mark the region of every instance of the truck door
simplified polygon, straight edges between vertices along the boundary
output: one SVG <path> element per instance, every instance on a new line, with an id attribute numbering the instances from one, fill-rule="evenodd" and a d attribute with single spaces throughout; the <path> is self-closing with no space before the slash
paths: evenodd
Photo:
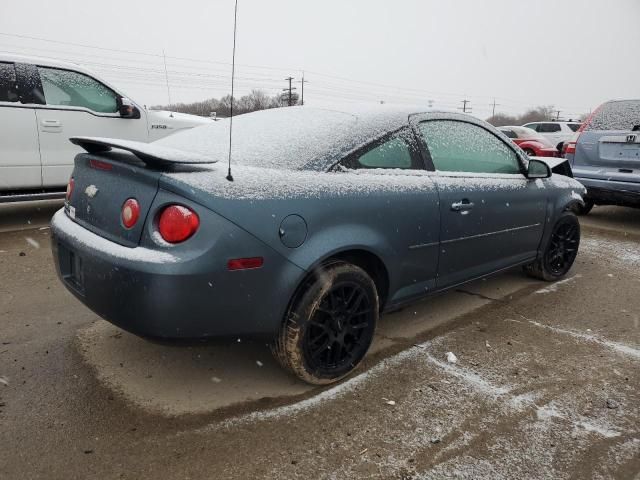
<path id="1" fill-rule="evenodd" d="M 43 186 L 50 187 L 66 185 L 72 170 L 75 156 L 82 152 L 81 148 L 68 142 L 70 137 L 79 136 L 93 136 L 132 140 L 148 142 L 146 114 L 141 108 L 141 118 L 122 118 L 118 111 L 118 94 L 91 76 L 76 71 L 50 67 L 36 66 L 42 86 L 45 104 L 36 107 L 36 116 L 40 139 Z"/>
<path id="2" fill-rule="evenodd" d="M 40 157 L 36 125 L 35 110 L 22 104 L 15 63 L 0 62 L 0 190 L 9 191 L 14 190 L 40 188 L 42 185 Z"/>

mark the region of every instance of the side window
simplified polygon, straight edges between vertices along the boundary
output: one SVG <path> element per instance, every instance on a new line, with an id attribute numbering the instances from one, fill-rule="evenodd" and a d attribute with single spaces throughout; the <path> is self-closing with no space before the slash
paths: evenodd
<path id="1" fill-rule="evenodd" d="M 521 173 L 520 165 L 516 153 L 501 140 L 482 127 L 466 122 L 450 120 L 437 120 L 420 123 L 419 130 L 426 143 L 436 169 L 440 171 L 500 174 L 516 174 Z"/>
<path id="2" fill-rule="evenodd" d="M 574 132 L 577 132 L 581 125 L 582 124 L 568 124 L 569 128 Z"/>
<path id="3" fill-rule="evenodd" d="M 10 63 L 0 63 L 0 102 L 18 102 L 19 98 L 17 90 L 17 82 L 14 64 Z"/>
<path id="4" fill-rule="evenodd" d="M 77 72 L 43 67 L 38 67 L 42 82 L 46 105 L 83 107 L 99 113 L 117 113 L 117 95 L 109 88 L 90 77 Z"/>
<path id="5" fill-rule="evenodd" d="M 559 124 L 555 123 L 543 123 L 539 126 L 542 127 L 538 131 L 542 133 L 551 133 L 560 132 L 561 128 Z"/>
<path id="6" fill-rule="evenodd" d="M 375 147 L 358 157 L 350 166 L 353 168 L 384 168 L 407 169 L 413 168 L 412 156 L 408 144 L 400 137 L 395 137 Z"/>
<path id="7" fill-rule="evenodd" d="M 522 127 L 529 128 L 535 131 L 540 132 L 540 124 L 532 123 L 531 124 L 527 124 Z"/>

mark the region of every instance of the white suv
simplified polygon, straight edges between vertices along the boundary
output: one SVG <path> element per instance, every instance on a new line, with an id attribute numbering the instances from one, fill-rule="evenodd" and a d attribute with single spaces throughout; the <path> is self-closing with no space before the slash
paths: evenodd
<path id="1" fill-rule="evenodd" d="M 523 126 L 534 130 L 549 139 L 556 147 L 561 152 L 563 144 L 571 139 L 582 124 L 578 122 L 548 121 L 542 122 L 534 122 L 528 123 Z"/>
<path id="2" fill-rule="evenodd" d="M 84 150 L 69 142 L 69 136 L 97 136 L 151 142 L 183 129 L 211 123 L 210 119 L 189 115 L 158 111 L 148 111 L 90 72 L 77 65 L 47 59 L 0 54 L 0 202 L 23 198 L 23 194 L 61 189 L 66 186 L 73 167 L 74 157 Z M 47 198 L 46 194 L 40 193 L 41 198 Z"/>

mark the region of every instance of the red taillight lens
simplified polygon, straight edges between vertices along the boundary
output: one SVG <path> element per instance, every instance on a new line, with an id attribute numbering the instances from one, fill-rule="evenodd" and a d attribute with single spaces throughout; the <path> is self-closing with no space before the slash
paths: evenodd
<path id="1" fill-rule="evenodd" d="M 228 270 L 232 271 L 239 270 L 254 269 L 259 268 L 263 266 L 264 261 L 263 257 L 253 257 L 249 258 L 232 259 L 228 261 Z"/>
<path id="2" fill-rule="evenodd" d="M 113 165 L 109 163 L 102 161 L 94 159 L 91 159 L 89 163 L 91 167 L 95 169 L 107 171 L 111 171 L 113 169 Z"/>
<path id="3" fill-rule="evenodd" d="M 576 143 L 575 141 L 572 141 L 565 143 L 563 147 L 563 154 L 575 154 L 576 148 Z"/>
<path id="4" fill-rule="evenodd" d="M 128 229 L 132 228 L 137 222 L 140 216 L 140 206 L 137 200 L 131 198 L 126 200 L 122 207 L 121 216 L 122 222 L 124 226 Z"/>
<path id="5" fill-rule="evenodd" d="M 178 243 L 186 240 L 192 236 L 199 228 L 199 219 L 196 213 L 187 207 L 176 205 L 172 205 L 165 208 L 162 212 L 159 219 L 158 226 L 159 232 L 163 239 L 170 243 Z"/>
<path id="6" fill-rule="evenodd" d="M 75 186 L 75 182 L 73 177 L 71 177 L 68 183 L 66 191 L 66 200 L 69 201 L 73 192 L 74 186 Z"/>

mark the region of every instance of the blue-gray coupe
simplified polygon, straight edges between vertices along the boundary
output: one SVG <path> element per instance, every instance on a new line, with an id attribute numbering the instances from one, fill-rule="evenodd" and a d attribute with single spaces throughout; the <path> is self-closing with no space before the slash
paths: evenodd
<path id="1" fill-rule="evenodd" d="M 102 138 L 75 138 L 71 140 L 88 151 L 77 156 L 64 207 L 52 219 L 54 261 L 62 282 L 82 302 L 107 321 L 141 336 L 166 339 L 251 335 L 268 337 L 281 364 L 300 378 L 313 384 L 326 384 L 347 376 L 363 359 L 371 343 L 379 315 L 420 298 L 516 266 L 541 279 L 551 282 L 567 274 L 577 255 L 581 230 L 573 212 L 583 206 L 584 187 L 571 177 L 570 167 L 560 159 L 530 158 L 497 129 L 473 117 L 457 113 L 382 105 L 369 109 L 279 108 L 242 115 L 234 118 L 231 154 L 232 177 L 228 177 L 229 120 L 215 122 L 149 144 Z"/>

